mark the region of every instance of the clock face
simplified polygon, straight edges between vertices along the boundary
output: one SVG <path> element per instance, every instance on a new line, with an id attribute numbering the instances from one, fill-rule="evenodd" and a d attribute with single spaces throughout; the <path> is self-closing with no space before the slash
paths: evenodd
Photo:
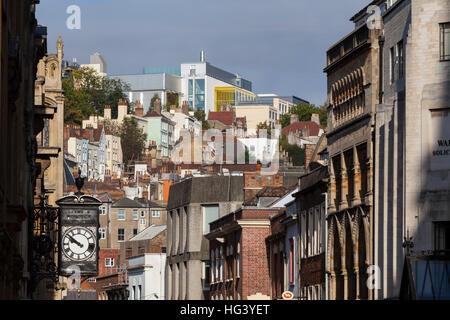
<path id="1" fill-rule="evenodd" d="M 96 247 L 96 239 L 93 232 L 87 228 L 81 227 L 73 227 L 66 231 L 62 238 L 62 250 L 65 256 L 71 260 L 76 261 L 83 261 L 91 257 L 95 253 Z"/>

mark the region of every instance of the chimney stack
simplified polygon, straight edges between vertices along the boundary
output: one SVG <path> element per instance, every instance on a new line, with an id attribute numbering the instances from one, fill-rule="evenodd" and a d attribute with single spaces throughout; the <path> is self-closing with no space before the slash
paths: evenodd
<path id="1" fill-rule="evenodd" d="M 118 118 L 117 118 L 119 123 L 121 123 L 127 114 L 127 103 L 121 99 L 120 98 L 118 105 Z"/>
<path id="2" fill-rule="evenodd" d="M 320 124 L 320 118 L 319 114 L 312 114 L 311 117 L 311 121 L 317 123 L 319 126 Z"/>
<path id="3" fill-rule="evenodd" d="M 202 62 L 206 62 L 206 55 L 204 50 L 201 50 L 200 57 L 200 61 Z"/>
<path id="4" fill-rule="evenodd" d="M 139 100 L 136 100 L 135 103 L 135 109 L 134 114 L 137 116 L 143 117 L 143 108 Z"/>
<path id="5" fill-rule="evenodd" d="M 161 114 L 161 101 L 159 98 L 155 100 L 154 103 L 154 111 L 158 113 L 159 114 Z"/>
<path id="6" fill-rule="evenodd" d="M 307 144 L 306 146 L 305 144 L 305 166 L 308 170 L 309 166 L 310 162 L 311 162 L 314 151 L 315 151 L 316 145 Z"/>
<path id="7" fill-rule="evenodd" d="M 111 120 L 111 106 L 109 105 L 105 105 L 104 110 L 104 119 L 107 120 Z"/>
<path id="8" fill-rule="evenodd" d="M 188 115 L 189 115 L 189 106 L 188 101 L 183 101 L 182 106 L 182 113 Z"/>
<path id="9" fill-rule="evenodd" d="M 291 124 L 295 123 L 299 121 L 298 115 L 297 114 L 293 114 L 291 115 L 290 124 Z"/>

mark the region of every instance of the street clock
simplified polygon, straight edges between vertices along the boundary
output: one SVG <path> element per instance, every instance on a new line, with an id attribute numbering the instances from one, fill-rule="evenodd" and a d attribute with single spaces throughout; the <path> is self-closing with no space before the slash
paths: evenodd
<path id="1" fill-rule="evenodd" d="M 95 197 L 82 195 L 79 191 L 76 195 L 66 196 L 56 202 L 60 208 L 59 233 L 59 264 L 60 274 L 64 276 L 69 276 L 73 274 L 75 270 L 79 270 L 81 276 L 94 276 L 98 274 L 98 239 L 99 217 L 99 206 L 103 203 Z"/>
<path id="2" fill-rule="evenodd" d="M 95 233 L 96 233 L 95 226 L 94 228 L 76 227 L 68 229 L 62 237 L 62 251 L 66 258 L 71 259 L 74 261 L 83 261 L 87 260 L 93 256 L 97 248 L 96 239 Z"/>

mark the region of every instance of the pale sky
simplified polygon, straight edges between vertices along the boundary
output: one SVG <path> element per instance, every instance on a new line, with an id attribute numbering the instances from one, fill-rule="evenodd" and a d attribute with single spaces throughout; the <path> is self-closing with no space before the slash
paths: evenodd
<path id="1" fill-rule="evenodd" d="M 280 95 L 294 95 L 318 105 L 326 101 L 326 76 L 323 72 L 326 60 L 326 50 L 354 28 L 349 19 L 371 1 L 367 0 L 205 0 L 42 0 L 37 7 L 37 22 L 48 27 L 48 53 L 56 53 L 56 40 L 59 35 L 63 37 L 65 59 L 71 61 L 75 57 L 80 64 L 89 63 L 89 55 L 99 52 L 107 62 L 109 75 L 142 73 L 144 67 L 176 66 L 184 62 L 200 61 L 200 51 L 205 49 L 207 62 L 229 72 L 238 73 L 252 82 L 254 93 L 272 93 Z M 81 30 L 70 30 L 65 26 L 69 15 L 65 12 L 70 5 L 78 5 L 81 10 Z"/>

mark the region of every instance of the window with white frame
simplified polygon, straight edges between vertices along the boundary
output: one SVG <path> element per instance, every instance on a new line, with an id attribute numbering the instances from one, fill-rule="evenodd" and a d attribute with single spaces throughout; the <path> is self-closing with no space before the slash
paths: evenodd
<path id="1" fill-rule="evenodd" d="M 145 211 L 143 210 L 141 210 L 140 215 L 141 218 L 144 218 L 145 216 Z"/>
<path id="2" fill-rule="evenodd" d="M 105 258 L 105 267 L 114 267 L 114 258 Z"/>
<path id="3" fill-rule="evenodd" d="M 138 210 L 137 209 L 133 209 L 133 220 L 138 220 Z"/>
<path id="4" fill-rule="evenodd" d="M 146 219 L 140 219 L 140 225 L 146 225 Z"/>
<path id="5" fill-rule="evenodd" d="M 308 212 L 304 211 L 301 214 L 301 258 L 305 258 L 307 253 L 307 229 L 308 227 L 306 223 L 307 221 L 306 217 Z"/>
<path id="6" fill-rule="evenodd" d="M 223 270 L 224 265 L 223 252 L 223 247 L 221 247 L 220 250 L 220 277 L 220 281 L 223 281 L 223 276 L 224 270 Z"/>
<path id="7" fill-rule="evenodd" d="M 320 218 L 321 211 L 320 206 L 317 206 L 315 209 L 315 221 L 314 219 L 315 227 L 315 255 L 321 254 L 320 253 L 320 247 L 321 243 L 320 238 L 320 230 L 321 230 L 320 226 L 321 216 Z"/>
<path id="8" fill-rule="evenodd" d="M 216 247 L 215 254 L 215 277 L 216 283 L 219 279 L 220 260 L 219 257 L 219 251 Z"/>
<path id="9" fill-rule="evenodd" d="M 152 217 L 155 218 L 159 218 L 160 216 L 160 211 L 158 210 L 152 210 Z"/>
<path id="10" fill-rule="evenodd" d="M 105 215 L 106 213 L 106 207 L 104 206 L 100 206 L 99 209 L 101 215 Z"/>
<path id="11" fill-rule="evenodd" d="M 215 282 L 215 257 L 214 250 L 211 250 L 211 261 L 210 278 L 211 276 L 210 282 L 213 283 Z"/>
<path id="12" fill-rule="evenodd" d="M 123 229 L 118 229 L 118 241 L 124 241 L 125 239 L 125 230 Z"/>
<path id="13" fill-rule="evenodd" d="M 105 239 L 106 237 L 106 232 L 105 228 L 100 228 L 98 229 L 99 235 L 99 239 Z"/>
<path id="14" fill-rule="evenodd" d="M 120 220 L 125 220 L 126 218 L 125 210 L 121 209 L 119 211 L 118 209 L 118 214 L 117 219 Z"/>

